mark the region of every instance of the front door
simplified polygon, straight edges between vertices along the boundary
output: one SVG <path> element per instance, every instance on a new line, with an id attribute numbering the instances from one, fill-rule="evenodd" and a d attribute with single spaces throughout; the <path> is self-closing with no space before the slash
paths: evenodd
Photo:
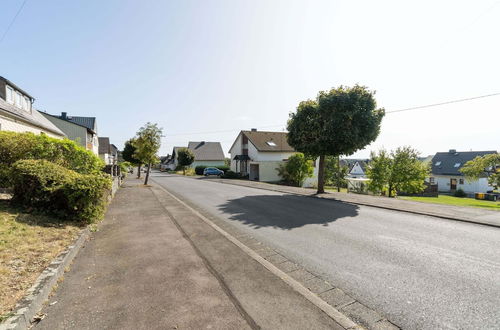
<path id="1" fill-rule="evenodd" d="M 457 187 L 457 179 L 450 179 L 450 189 L 451 191 L 455 191 Z"/>
<path id="2" fill-rule="evenodd" d="M 250 164 L 250 168 L 249 179 L 251 180 L 258 181 L 259 179 L 259 164 Z"/>

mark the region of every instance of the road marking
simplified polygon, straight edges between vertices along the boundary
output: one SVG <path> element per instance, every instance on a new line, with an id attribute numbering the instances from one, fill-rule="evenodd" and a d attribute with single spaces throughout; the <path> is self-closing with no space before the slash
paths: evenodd
<path id="1" fill-rule="evenodd" d="M 278 268 L 241 242 L 233 236 L 215 224 L 199 212 L 174 195 L 159 184 L 155 185 L 165 192 L 178 202 L 185 207 L 218 232 L 242 250 L 249 256 L 259 263 L 276 276 L 280 278 L 291 287 L 314 305 L 320 309 L 341 326 L 347 329 L 363 329 L 362 327 L 354 322 L 348 317 L 319 297 L 300 283 Z"/>

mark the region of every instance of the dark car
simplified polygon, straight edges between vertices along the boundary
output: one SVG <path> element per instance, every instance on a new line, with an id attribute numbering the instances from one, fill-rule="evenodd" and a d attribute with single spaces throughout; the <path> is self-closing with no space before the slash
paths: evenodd
<path id="1" fill-rule="evenodd" d="M 203 174 L 205 176 L 213 175 L 220 176 L 224 175 L 224 171 L 221 170 L 217 168 L 216 168 L 209 167 L 204 169 Z"/>

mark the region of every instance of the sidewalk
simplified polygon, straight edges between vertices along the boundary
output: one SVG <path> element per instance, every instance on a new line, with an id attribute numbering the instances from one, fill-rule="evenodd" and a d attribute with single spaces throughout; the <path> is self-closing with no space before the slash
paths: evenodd
<path id="1" fill-rule="evenodd" d="M 47 316 L 37 325 L 36 329 L 199 329 L 205 328 L 222 329 L 247 329 L 251 328 L 224 291 L 217 280 L 207 269 L 204 263 L 167 215 L 149 188 L 141 187 L 142 180 L 128 179 L 117 193 L 99 230 L 80 252 L 53 297 L 49 299 L 49 303 L 57 303 L 42 310 Z"/>
<path id="2" fill-rule="evenodd" d="M 208 179 L 218 182 L 228 184 L 244 186 L 260 189 L 295 194 L 325 198 L 355 204 L 375 207 L 418 214 L 443 218 L 447 219 L 480 224 L 497 227 L 500 227 L 500 212 L 487 210 L 479 208 L 474 208 L 417 202 L 385 197 L 348 193 L 328 192 L 317 196 L 314 189 L 285 186 L 254 181 L 225 179 Z"/>
<path id="3" fill-rule="evenodd" d="M 344 329 L 325 313 L 215 230 L 157 186 L 144 187 L 140 180 L 128 179 L 117 193 L 99 230 L 82 250 L 47 306 L 41 311 L 47 316 L 34 328 L 39 329 L 279 329 Z"/>

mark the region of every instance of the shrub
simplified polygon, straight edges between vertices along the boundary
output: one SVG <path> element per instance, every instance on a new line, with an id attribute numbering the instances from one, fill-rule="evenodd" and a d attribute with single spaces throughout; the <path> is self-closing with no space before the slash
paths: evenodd
<path id="1" fill-rule="evenodd" d="M 227 171 L 226 171 L 222 177 L 222 178 L 231 179 L 248 179 L 248 175 L 243 176 L 239 173 L 234 172 L 234 171 L 229 170 Z"/>
<path id="2" fill-rule="evenodd" d="M 73 141 L 66 139 L 61 140 L 43 135 L 36 135 L 32 133 L 19 133 L 4 131 L 0 131 L 0 186 L 7 186 L 11 185 L 10 176 L 10 167 L 16 162 L 23 159 L 44 159 L 71 170 L 84 174 L 98 173 L 103 168 L 104 164 L 102 160 L 91 152 L 87 150 Z"/>
<path id="3" fill-rule="evenodd" d="M 82 174 L 45 160 L 19 160 L 12 165 L 13 202 L 23 206 L 33 208 L 54 214 L 62 218 L 77 220 L 86 223 L 91 223 L 103 217 L 105 208 L 107 202 L 106 198 L 111 187 L 111 178 L 107 174 L 100 172 L 93 174 Z"/>
<path id="4" fill-rule="evenodd" d="M 289 157 L 285 164 L 281 164 L 277 169 L 279 174 L 282 178 L 285 183 L 290 184 L 297 186 L 302 186 L 305 179 L 312 176 L 314 170 L 313 165 L 313 161 L 308 159 L 301 153 L 297 153 Z"/>
<path id="5" fill-rule="evenodd" d="M 457 197 L 458 197 L 462 198 L 467 196 L 467 194 L 463 191 L 464 190 L 460 188 L 458 189 L 454 192 L 454 196 Z"/>

